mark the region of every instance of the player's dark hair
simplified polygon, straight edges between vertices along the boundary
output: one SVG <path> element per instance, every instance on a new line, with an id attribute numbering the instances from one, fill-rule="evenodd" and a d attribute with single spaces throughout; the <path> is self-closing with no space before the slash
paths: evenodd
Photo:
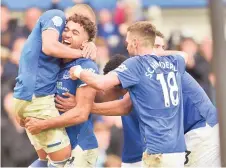
<path id="1" fill-rule="evenodd" d="M 96 25 L 88 18 L 82 15 L 74 14 L 74 15 L 68 18 L 67 21 L 68 23 L 68 21 L 72 21 L 79 24 L 84 28 L 87 33 L 89 37 L 89 39 L 87 40 L 91 41 L 95 38 L 97 30 Z"/>
<path id="2" fill-rule="evenodd" d="M 104 74 L 104 75 L 117 68 L 122 63 L 127 59 L 129 58 L 125 56 L 120 54 L 117 54 L 113 56 L 106 64 L 103 70 Z"/>

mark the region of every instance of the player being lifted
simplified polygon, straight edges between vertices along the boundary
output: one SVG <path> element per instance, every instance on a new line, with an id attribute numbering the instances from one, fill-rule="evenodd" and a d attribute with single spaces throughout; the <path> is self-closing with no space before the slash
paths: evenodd
<path id="1" fill-rule="evenodd" d="M 66 17 L 62 11 L 58 10 L 50 10 L 42 14 L 27 40 L 23 49 L 20 60 L 18 77 L 16 79 L 17 83 L 14 89 L 15 107 L 15 116 L 23 119 L 27 117 L 31 117 L 45 119 L 59 116 L 59 111 L 55 108 L 54 95 L 56 92 L 56 82 L 60 68 L 61 58 L 74 58 L 96 56 L 96 50 L 95 46 L 92 42 L 84 44 L 83 50 L 70 48 L 60 43 L 61 35 L 65 25 Z M 45 160 L 47 153 L 49 158 L 51 166 L 63 166 L 71 154 L 71 149 L 70 142 L 64 128 L 60 128 L 58 129 L 51 129 L 36 135 L 32 135 L 27 132 L 30 140 L 35 148 L 40 160 Z M 95 23 L 95 14 L 89 6 L 84 4 L 74 5 L 68 12 L 67 15 L 71 16 L 76 13 L 86 16 Z"/>
<path id="2" fill-rule="evenodd" d="M 64 59 L 58 78 L 57 85 L 57 100 L 61 101 L 65 95 L 76 95 L 73 100 L 77 101 L 76 105 L 77 109 L 81 114 L 80 119 L 81 124 L 65 128 L 69 137 L 72 149 L 72 155 L 71 162 L 66 164 L 66 166 L 75 167 L 94 167 L 97 159 L 97 141 L 93 131 L 93 128 L 91 119 L 91 115 L 86 117 L 85 118 L 85 114 L 89 113 L 95 96 L 95 90 L 85 85 L 82 81 L 78 80 L 73 80 L 69 78 L 69 71 L 71 66 L 77 65 L 81 65 L 83 68 L 88 69 L 93 72 L 98 72 L 97 66 L 92 60 L 83 58 L 77 59 Z M 79 15 L 74 15 L 68 19 L 64 30 L 62 34 L 62 43 L 69 47 L 76 49 L 79 49 L 84 41 L 92 41 L 96 34 L 96 25 L 87 18 L 83 16 Z M 33 118 L 26 118 L 26 121 L 32 121 L 34 122 L 38 120 Z M 40 165 L 38 160 L 31 166 Z M 66 110 L 63 110 L 58 106 L 61 113 Z"/>
<path id="3" fill-rule="evenodd" d="M 181 87 L 181 74 L 183 74 L 185 70 L 185 64 L 184 59 L 180 56 L 176 56 L 158 57 L 152 54 L 155 38 L 155 28 L 148 22 L 138 22 L 129 27 L 127 35 L 128 50 L 131 55 L 138 55 L 127 60 L 118 68 L 114 71 L 104 76 L 96 75 L 91 72 L 83 71 L 80 66 L 72 67 L 70 71 L 72 78 L 78 77 L 87 84 L 98 90 L 106 90 L 115 86 L 121 84 L 123 88 L 127 88 L 130 94 L 134 107 L 138 114 L 141 133 L 141 136 L 144 141 L 146 149 L 143 155 L 143 162 L 145 167 L 158 166 L 168 166 L 183 167 L 184 159 L 185 146 L 183 124 L 183 115 Z M 63 115 L 45 121 L 41 121 L 42 125 L 40 129 L 46 129 L 53 128 L 50 122 L 55 124 L 54 126 L 62 127 L 66 124 L 63 121 L 71 122 L 71 124 L 75 123 L 79 115 L 74 108 Z M 71 117 L 74 121 L 70 121 Z M 158 94 L 162 92 L 164 94 Z"/>
<path id="4" fill-rule="evenodd" d="M 217 116 L 216 109 L 211 102 L 206 94 L 198 83 L 186 72 L 185 73 L 182 78 L 182 82 L 184 103 L 184 128 L 185 138 L 187 145 L 187 149 L 185 165 L 186 167 L 190 167 L 211 166 L 220 167 L 220 162 L 219 149 Z M 124 144 L 122 154 L 122 167 L 131 166 L 135 166 L 140 167 L 140 161 L 142 157 L 142 140 L 140 134 L 138 120 L 136 112 L 133 107 L 132 112 L 128 115 L 122 117 L 122 120 L 124 132 Z M 92 108 L 92 112 L 96 114 L 103 115 L 123 115 L 128 114 L 131 108 L 131 100 L 127 94 L 123 99 L 109 102 L 101 103 L 94 104 Z M 104 69 L 104 74 L 106 74 L 118 67 L 119 65 L 127 59 L 127 57 L 120 55 L 116 55 L 107 63 Z M 161 53 L 164 49 L 164 37 L 162 33 L 156 30 L 156 36 L 154 48 L 157 53 Z M 71 99 L 61 99 L 60 104 L 61 109 L 67 109 L 75 106 L 73 95 L 71 95 Z M 128 91 L 118 88 L 114 90 L 114 95 L 107 95 L 116 99 L 122 96 Z M 66 106 L 69 100 L 71 102 L 71 106 Z M 195 141 L 198 139 L 200 141 Z"/>

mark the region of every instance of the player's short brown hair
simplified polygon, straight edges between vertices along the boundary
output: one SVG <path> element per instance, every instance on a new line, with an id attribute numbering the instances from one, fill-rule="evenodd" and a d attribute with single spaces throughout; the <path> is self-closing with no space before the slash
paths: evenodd
<path id="1" fill-rule="evenodd" d="M 165 37 L 160 31 L 156 30 L 156 36 L 158 36 L 164 39 Z"/>
<path id="2" fill-rule="evenodd" d="M 154 25 L 153 25 L 148 21 L 141 21 L 137 22 L 128 27 L 127 31 L 131 33 L 133 35 L 138 35 L 143 41 L 144 39 L 144 45 L 149 45 L 154 46 L 155 39 L 156 35 L 156 29 Z"/>
<path id="3" fill-rule="evenodd" d="M 74 15 L 68 18 L 67 21 L 67 22 L 72 21 L 79 24 L 84 28 L 87 33 L 89 38 L 88 41 L 92 41 L 95 38 L 97 30 L 96 26 L 89 18 L 82 15 L 74 14 Z"/>

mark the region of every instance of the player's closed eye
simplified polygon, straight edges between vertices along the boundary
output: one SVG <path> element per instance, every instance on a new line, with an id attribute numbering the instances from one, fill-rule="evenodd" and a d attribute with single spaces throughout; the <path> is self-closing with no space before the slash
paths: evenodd
<path id="1" fill-rule="evenodd" d="M 72 31 L 73 33 L 73 35 L 78 35 L 80 33 L 77 31 Z"/>
<path id="2" fill-rule="evenodd" d="M 162 46 L 159 45 L 154 45 L 154 48 L 158 48 Z"/>

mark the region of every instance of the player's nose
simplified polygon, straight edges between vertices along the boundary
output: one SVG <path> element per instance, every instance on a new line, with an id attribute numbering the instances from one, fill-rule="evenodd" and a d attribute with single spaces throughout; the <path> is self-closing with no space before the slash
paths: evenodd
<path id="1" fill-rule="evenodd" d="M 64 35 L 67 37 L 71 37 L 72 35 L 72 33 L 73 32 L 69 31 Z"/>

